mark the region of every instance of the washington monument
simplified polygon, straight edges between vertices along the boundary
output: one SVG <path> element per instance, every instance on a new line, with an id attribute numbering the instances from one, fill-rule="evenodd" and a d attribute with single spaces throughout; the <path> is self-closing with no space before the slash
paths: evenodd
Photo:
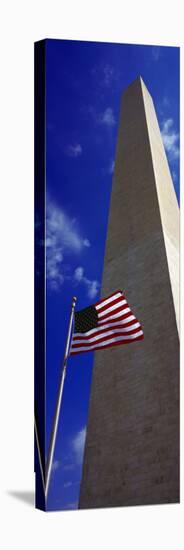
<path id="1" fill-rule="evenodd" d="M 169 503 L 179 502 L 179 209 L 156 115 L 152 99 L 142 79 L 138 77 L 125 91 L 122 98 L 106 245 L 101 297 L 107 296 L 119 288 L 123 290 L 131 307 L 143 326 L 145 340 L 126 346 L 122 346 L 96 352 L 95 356 L 80 495 L 79 508 L 86 508 Z"/>

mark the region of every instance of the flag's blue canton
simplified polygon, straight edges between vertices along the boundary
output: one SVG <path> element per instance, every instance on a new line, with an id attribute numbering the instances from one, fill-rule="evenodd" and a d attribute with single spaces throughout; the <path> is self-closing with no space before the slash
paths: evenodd
<path id="1" fill-rule="evenodd" d="M 96 327 L 97 327 L 98 321 L 98 315 L 96 310 L 94 306 L 92 305 L 80 311 L 75 313 L 74 333 L 84 333 Z"/>

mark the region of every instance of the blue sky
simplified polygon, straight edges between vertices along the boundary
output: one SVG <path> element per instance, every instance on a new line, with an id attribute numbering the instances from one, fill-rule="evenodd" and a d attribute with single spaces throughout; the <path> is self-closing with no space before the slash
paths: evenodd
<path id="1" fill-rule="evenodd" d="M 103 266 L 105 240 L 115 155 L 121 95 L 126 88 L 140 74 L 153 98 L 177 197 L 179 202 L 179 48 L 126 45 L 54 40 L 46 40 L 46 177 L 47 199 L 46 247 L 47 261 L 47 344 L 46 348 L 47 378 L 46 409 L 47 445 L 48 448 L 60 371 L 60 364 L 64 353 L 72 296 L 77 295 L 77 309 L 81 309 L 99 300 Z M 69 358 L 48 499 L 48 509 L 77 509 L 80 484 L 93 362 L 93 352 Z"/>

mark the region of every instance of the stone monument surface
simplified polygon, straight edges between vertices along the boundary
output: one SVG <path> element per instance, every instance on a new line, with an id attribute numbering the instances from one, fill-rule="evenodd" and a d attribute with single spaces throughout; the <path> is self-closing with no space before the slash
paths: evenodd
<path id="1" fill-rule="evenodd" d="M 142 79 L 138 78 L 124 92 L 122 99 L 107 235 L 101 296 L 105 297 L 119 289 L 123 290 L 130 306 L 142 325 L 144 332 L 144 341 L 96 352 L 93 371 L 79 508 L 88 508 L 179 502 L 179 289 L 179 209 L 156 115 L 152 99 Z"/>

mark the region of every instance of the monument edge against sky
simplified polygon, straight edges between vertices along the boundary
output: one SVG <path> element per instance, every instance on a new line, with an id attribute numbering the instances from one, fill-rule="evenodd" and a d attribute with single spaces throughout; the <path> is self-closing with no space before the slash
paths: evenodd
<path id="1" fill-rule="evenodd" d="M 157 119 L 152 98 L 147 89 L 141 77 L 140 79 L 144 102 L 146 118 L 148 127 L 148 132 L 152 157 L 155 180 L 161 219 L 165 245 L 171 284 L 178 331 L 179 334 L 179 230 L 179 208 L 169 167 L 166 154 Z M 154 147 L 155 135 L 157 140 L 157 148 Z"/>
<path id="2" fill-rule="evenodd" d="M 84 508 L 177 502 L 179 498 L 179 284 L 179 209 L 152 99 L 140 76 L 123 92 L 108 226 L 101 297 L 106 296 L 121 287 L 142 324 L 145 337 L 144 341 L 117 349 L 97 352 L 95 356 L 81 486 L 79 507 Z"/>

